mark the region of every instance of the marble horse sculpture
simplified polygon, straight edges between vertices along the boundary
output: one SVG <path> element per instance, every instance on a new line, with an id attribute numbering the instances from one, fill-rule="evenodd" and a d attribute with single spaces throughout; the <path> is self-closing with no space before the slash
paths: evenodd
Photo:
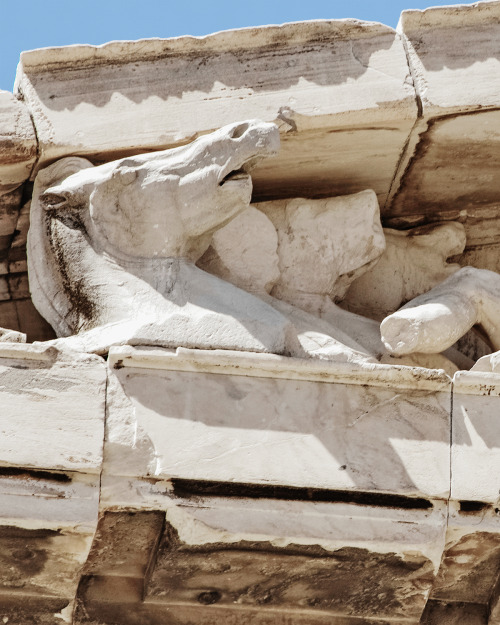
<path id="1" fill-rule="evenodd" d="M 111 345 L 126 344 L 265 352 L 298 357 L 311 357 L 362 364 L 378 362 L 384 349 L 393 354 L 442 351 L 475 323 L 491 318 L 487 303 L 475 303 L 473 288 L 465 306 L 451 292 L 462 289 L 475 278 L 460 272 L 450 278 L 450 289 L 445 285 L 417 299 L 382 322 L 382 340 L 376 323 L 324 303 L 312 306 L 305 299 L 298 307 L 283 279 L 272 296 L 263 289 L 241 288 L 196 266 L 209 247 L 215 233 L 248 209 L 253 187 L 249 170 L 258 160 L 276 154 L 280 144 L 276 125 L 253 120 L 232 124 L 178 148 L 123 158 L 97 167 L 81 157 L 65 157 L 39 172 L 35 182 L 28 242 L 29 276 L 33 302 L 57 333 L 56 345 L 87 352 L 106 353 Z M 326 267 L 326 278 L 345 292 L 351 280 L 377 261 L 385 246 L 375 194 L 367 190 L 352 202 L 362 201 L 368 208 L 369 220 L 360 222 L 359 233 L 369 233 L 352 247 L 341 241 L 350 270 Z M 311 256 L 288 223 L 286 230 L 291 255 L 304 262 Z M 306 218 L 319 225 L 320 236 L 330 236 L 321 221 L 332 206 L 307 208 Z M 304 217 L 298 204 L 293 208 L 298 234 Z M 300 267 L 288 264 L 289 285 L 300 272 Z M 447 310 L 460 321 L 451 332 Z M 483 270 L 479 284 L 488 292 L 488 277 Z M 493 322 L 487 327 L 496 341 Z"/>
<path id="2" fill-rule="evenodd" d="M 279 133 L 275 125 L 258 121 L 248 121 L 227 126 L 182 147 L 125 158 L 95 167 L 86 159 L 78 157 L 63 158 L 40 172 L 35 180 L 28 245 L 30 287 L 34 304 L 60 337 L 55 344 L 87 352 L 105 353 L 111 345 L 126 344 L 241 350 L 362 362 L 373 359 L 359 344 L 325 322 L 276 300 L 266 301 L 196 267 L 195 263 L 209 246 L 213 233 L 249 206 L 253 184 L 247 170 L 259 159 L 275 154 L 279 146 Z"/>

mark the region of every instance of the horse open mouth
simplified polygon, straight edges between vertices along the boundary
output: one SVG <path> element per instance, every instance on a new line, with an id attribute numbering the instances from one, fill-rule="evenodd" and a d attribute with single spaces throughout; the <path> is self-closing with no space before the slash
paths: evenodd
<path id="1" fill-rule="evenodd" d="M 219 182 L 219 186 L 223 186 L 227 183 L 244 181 L 245 182 L 251 182 L 251 178 L 250 174 L 243 169 L 239 169 L 233 171 L 228 174 Z"/>

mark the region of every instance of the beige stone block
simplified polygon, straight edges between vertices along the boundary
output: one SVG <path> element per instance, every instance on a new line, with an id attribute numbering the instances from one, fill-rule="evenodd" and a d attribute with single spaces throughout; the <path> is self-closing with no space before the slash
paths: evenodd
<path id="1" fill-rule="evenodd" d="M 0 301 L 0 327 L 14 330 L 19 331 L 19 320 L 17 314 L 16 307 L 16 303 L 12 301 L 4 300 L 6 301 Z"/>
<path id="2" fill-rule="evenodd" d="M 29 178 L 37 153 L 37 146 L 35 133 L 27 107 L 23 102 L 15 98 L 12 93 L 5 91 L 0 91 L 0 195 L 4 192 L 14 189 Z"/>
<path id="3" fill-rule="evenodd" d="M 6 262 L 14 233 L 16 228 L 21 200 L 22 192 L 22 186 L 13 191 L 4 193 L 0 192 L 0 269 L 4 274 L 4 263 Z"/>
<path id="4" fill-rule="evenodd" d="M 70 621 L 82 567 L 87 558 L 97 524 L 99 503 L 106 378 L 104 363 L 100 359 L 76 354 L 62 354 L 47 346 L 1 343 L 0 348 L 0 603 L 3 622 L 45 624 Z"/>
<path id="5" fill-rule="evenodd" d="M 26 299 L 30 298 L 30 291 L 29 286 L 28 277 L 27 273 L 10 273 L 7 278 L 9 289 L 12 299 Z"/>
<path id="6" fill-rule="evenodd" d="M 97 524 L 99 499 L 99 475 L 85 475 L 81 473 L 64 473 L 0 467 L 0 561 L 2 565 L 0 575 L 0 603 L 3 615 L 7 614 L 16 623 L 15 617 L 28 624 L 33 615 L 41 619 L 43 612 L 56 613 L 53 618 L 60 619 L 71 610 L 78 586 L 82 566 L 87 558 Z M 12 614 L 6 610 L 8 606 L 12 610 Z"/>
<path id="7" fill-rule="evenodd" d="M 443 219 L 465 219 L 469 214 L 476 216 L 485 210 L 485 217 L 489 217 L 492 211 L 498 211 L 498 201 L 500 190 L 498 171 L 500 164 L 500 111 L 487 111 L 430 120 L 427 128 L 419 137 L 419 142 L 409 161 L 401 165 L 401 170 L 405 170 L 398 192 L 386 214 L 390 218 L 405 215 L 420 215 L 427 221 Z"/>
<path id="8" fill-rule="evenodd" d="M 208 623 L 205 617 L 224 624 L 249 623 L 268 624 L 280 621 L 306 625 L 369 619 L 372 623 L 399 622 L 418 623 L 441 556 L 445 530 L 446 506 L 442 501 L 428 508 L 399 510 L 389 506 L 238 497 L 199 497 L 187 499 L 169 497 L 155 510 L 106 511 L 102 515 L 80 588 L 76 623 L 99 621 L 128 624 L 140 622 Z"/>
<path id="9" fill-rule="evenodd" d="M 411 224 L 431 221 L 460 219 L 464 221 L 470 215 L 477 217 L 483 210 L 486 218 L 493 209 L 498 210 L 499 183 L 497 173 L 500 162 L 499 108 L 500 100 L 497 79 L 500 62 L 499 34 L 500 2 L 496 0 L 466 5 L 458 5 L 403 12 L 397 29 L 404 39 L 412 75 L 421 104 L 421 117 L 412 132 L 405 155 L 398 169 L 384 217 L 396 227 L 406 227 Z"/>
<path id="10" fill-rule="evenodd" d="M 124 348 L 111 348 L 109 360 L 111 378 L 108 387 L 108 409 L 104 472 L 108 474 L 161 480 L 176 479 L 353 491 L 392 493 L 412 497 L 446 498 L 449 493 L 449 379 L 443 372 L 379 365 L 366 370 L 352 366 L 267 355 L 178 349 L 177 353 L 162 349 Z"/>
<path id="11" fill-rule="evenodd" d="M 498 502 L 500 490 L 500 431 L 498 426 L 500 409 L 499 401 L 500 389 L 500 376 L 494 373 L 461 371 L 455 374 L 453 395 L 451 473 L 452 478 L 451 495 L 454 500 L 474 501 L 493 504 Z"/>
<path id="12" fill-rule="evenodd" d="M 11 298 L 8 285 L 8 280 L 4 277 L 0 277 L 0 301 L 8 300 L 11 299 Z"/>
<path id="13" fill-rule="evenodd" d="M 82 565 L 87 558 L 97 524 L 99 500 L 99 474 L 88 475 L 78 472 L 61 473 L 0 466 L 0 602 L 3 618 L 15 623 L 45 623 L 66 622 L 71 613 L 79 582 Z"/>
<path id="14" fill-rule="evenodd" d="M 500 564 L 500 517 L 494 507 L 478 502 L 467 502 L 450 502 L 442 561 L 429 595 L 429 599 L 421 623 L 425 625 L 459 624 L 476 625 L 497 624 L 498 613 L 497 600 L 499 588 L 498 577 L 498 568 Z"/>
<path id="15" fill-rule="evenodd" d="M 184 37 L 168 40 L 153 39 L 134 42 L 114 42 L 101 46 L 72 46 L 23 52 L 16 84 L 34 118 L 40 143 L 40 165 L 69 154 L 89 155 L 94 160 L 109 160 L 117 156 L 178 145 L 233 121 L 252 118 L 279 122 L 283 135 L 281 155 L 253 172 L 257 196 L 298 195 L 351 193 L 372 187 L 383 201 L 389 189 L 399 157 L 416 117 L 416 104 L 402 41 L 390 27 L 352 20 L 327 20 L 224 32 L 202 38 Z"/>
<path id="16" fill-rule="evenodd" d="M 499 107 L 500 101 L 498 79 L 500 68 L 500 1 L 490 1 L 466 5 L 459 5 L 404 11 L 401 16 L 398 28 L 406 43 L 412 74 L 417 92 L 422 102 L 424 116 L 462 113 Z"/>
<path id="17" fill-rule="evenodd" d="M 104 363 L 98 357 L 70 354 L 64 358 L 56 349 L 41 345 L 28 345 L 5 343 L 0 347 L 0 428 L 0 467 L 19 467 L 60 472 L 75 471 L 97 475 L 101 471 L 106 378 Z"/>

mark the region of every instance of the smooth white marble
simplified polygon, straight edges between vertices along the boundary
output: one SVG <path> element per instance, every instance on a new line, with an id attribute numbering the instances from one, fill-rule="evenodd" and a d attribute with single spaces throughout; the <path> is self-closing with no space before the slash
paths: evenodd
<path id="1" fill-rule="evenodd" d="M 455 374 L 453 388 L 452 440 L 451 461 L 451 497 L 456 500 L 470 500 L 498 504 L 500 490 L 500 375 L 493 373 L 471 371 L 467 372 L 462 371 Z"/>
<path id="2" fill-rule="evenodd" d="M 337 367 L 339 377 L 336 381 L 335 366 L 325 367 L 322 373 L 323 382 L 297 379 L 291 359 L 272 361 L 274 371 L 259 377 L 260 355 L 254 355 L 248 363 L 242 355 L 241 370 L 235 374 L 224 370 L 224 362 L 215 358 L 210 366 L 213 373 L 204 372 L 203 351 L 199 361 L 196 350 L 190 350 L 185 360 L 190 371 L 176 370 L 175 357 L 167 352 L 162 360 L 161 350 L 153 351 L 154 368 L 149 368 L 142 351 L 128 348 L 129 359 L 114 353 L 110 358 L 110 373 L 104 470 L 106 474 L 142 477 L 194 479 L 406 494 L 410 496 L 447 497 L 449 490 L 449 379 L 438 371 L 419 370 L 424 389 L 411 388 L 406 376 L 415 370 L 376 365 L 371 372 Z M 244 373 L 254 362 L 254 370 L 250 377 Z M 139 366 L 135 366 L 133 355 L 137 350 Z M 280 363 L 285 360 L 284 370 L 280 372 Z M 263 355 L 263 368 L 269 360 Z"/>

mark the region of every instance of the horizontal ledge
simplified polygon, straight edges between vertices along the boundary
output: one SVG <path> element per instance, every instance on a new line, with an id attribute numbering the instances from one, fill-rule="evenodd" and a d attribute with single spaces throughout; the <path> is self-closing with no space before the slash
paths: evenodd
<path id="1" fill-rule="evenodd" d="M 455 373 L 453 380 L 453 389 L 454 393 L 489 396 L 500 396 L 500 374 L 491 372 L 471 371 L 459 371 Z"/>
<path id="2" fill-rule="evenodd" d="M 101 357 L 91 353 L 79 352 L 71 350 L 61 350 L 50 343 L 50 341 L 44 342 L 26 343 L 6 342 L 0 342 L 0 367 L 4 364 L 2 361 L 7 360 L 33 361 L 51 364 L 62 363 L 66 364 L 70 363 L 74 363 L 80 366 L 89 364 L 94 365 L 104 362 Z"/>
<path id="3" fill-rule="evenodd" d="M 451 380 L 443 370 L 394 365 L 337 363 L 315 359 L 301 359 L 263 353 L 242 352 L 226 350 L 209 350 L 191 349 L 179 347 L 175 350 L 157 347 L 143 347 L 119 346 L 110 348 L 108 359 L 109 366 L 116 370 L 123 368 L 133 368 L 212 373 L 224 375 L 234 375 L 345 384 L 378 386 L 414 390 L 450 391 Z"/>
<path id="4" fill-rule="evenodd" d="M 60 67 L 77 63 L 79 68 L 83 66 L 99 65 L 105 63 L 132 63 L 142 61 L 155 61 L 168 56 L 179 56 L 189 54 L 222 53 L 228 51 L 251 49 L 270 46 L 288 47 L 316 41 L 325 43 L 331 39 L 340 39 L 365 38 L 383 35 L 397 35 L 394 29 L 381 23 L 350 19 L 329 20 L 325 19 L 226 30 L 203 36 L 184 36 L 169 38 L 151 38 L 132 41 L 113 41 L 100 45 L 84 45 L 80 44 L 56 47 L 49 47 L 21 52 L 21 66 L 26 70 L 38 72 L 51 71 L 55 66 Z"/>

